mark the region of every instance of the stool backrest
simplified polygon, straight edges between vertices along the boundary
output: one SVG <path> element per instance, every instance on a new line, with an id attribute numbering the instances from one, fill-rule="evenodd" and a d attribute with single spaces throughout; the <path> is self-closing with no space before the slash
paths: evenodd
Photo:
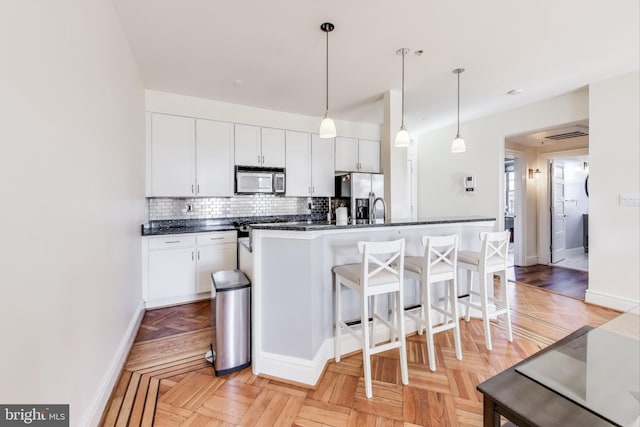
<path id="1" fill-rule="evenodd" d="M 365 284 L 372 280 L 376 275 L 386 272 L 390 273 L 397 277 L 400 283 L 403 283 L 404 273 L 404 264 L 405 238 L 392 241 L 374 242 L 366 242 L 362 241 L 357 244 L 359 250 L 363 257 L 362 262 L 363 280 Z"/>
<path id="2" fill-rule="evenodd" d="M 457 269 L 457 258 L 458 238 L 457 234 L 443 236 L 422 236 L 421 241 L 425 248 L 423 273 L 428 276 L 432 276 L 440 274 L 453 273 L 455 276 Z"/>
<path id="3" fill-rule="evenodd" d="M 480 269 L 481 269 L 487 272 L 493 272 L 505 270 L 507 269 L 508 259 L 508 252 L 510 237 L 510 231 L 506 230 L 507 231 L 495 232 L 484 232 L 480 233 L 482 244 L 480 256 Z"/>

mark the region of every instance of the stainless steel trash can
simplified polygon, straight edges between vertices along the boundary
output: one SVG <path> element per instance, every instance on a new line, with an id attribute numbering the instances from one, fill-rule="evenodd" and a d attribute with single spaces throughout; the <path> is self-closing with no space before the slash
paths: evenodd
<path id="1" fill-rule="evenodd" d="M 212 323 L 211 332 L 211 340 L 213 355 L 213 365 L 216 376 L 225 375 L 245 368 L 250 365 L 250 357 L 251 353 L 250 340 L 250 281 L 242 271 L 236 269 L 220 271 L 211 274 L 211 319 Z"/>

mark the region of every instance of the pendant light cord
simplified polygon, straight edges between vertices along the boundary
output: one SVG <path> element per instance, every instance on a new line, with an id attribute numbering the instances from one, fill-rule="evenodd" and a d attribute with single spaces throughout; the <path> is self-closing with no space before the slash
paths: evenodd
<path id="1" fill-rule="evenodd" d="M 329 53 L 328 55 L 329 47 L 329 32 L 326 32 L 326 106 L 325 115 L 329 114 L 328 113 L 328 100 L 329 92 L 328 87 L 329 59 Z"/>
<path id="2" fill-rule="evenodd" d="M 405 69 L 405 50 L 403 47 L 402 52 L 402 97 L 401 118 L 401 129 L 405 128 L 404 127 L 404 89 Z"/>
<path id="3" fill-rule="evenodd" d="M 458 72 L 457 75 L 458 80 L 457 85 L 457 104 L 458 102 L 457 109 L 457 137 L 460 137 L 459 127 L 460 121 L 459 122 L 460 102 L 460 72 Z"/>

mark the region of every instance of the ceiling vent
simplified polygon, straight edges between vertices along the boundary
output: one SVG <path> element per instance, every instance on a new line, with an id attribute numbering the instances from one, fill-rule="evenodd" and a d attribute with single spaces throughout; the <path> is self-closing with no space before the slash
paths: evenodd
<path id="1" fill-rule="evenodd" d="M 588 131 L 588 127 L 584 126 L 574 126 L 567 129 L 562 129 L 553 133 L 552 135 L 545 136 L 545 139 L 556 141 L 561 140 L 579 137 L 587 136 L 589 135 Z"/>

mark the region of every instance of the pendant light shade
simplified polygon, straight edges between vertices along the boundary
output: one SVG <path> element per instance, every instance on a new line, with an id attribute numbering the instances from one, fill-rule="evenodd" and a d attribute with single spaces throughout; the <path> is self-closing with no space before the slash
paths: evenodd
<path id="1" fill-rule="evenodd" d="M 334 31 L 334 25 L 328 22 L 322 24 L 320 28 L 326 33 L 326 104 L 325 113 L 322 121 L 320 126 L 319 137 L 322 138 L 332 138 L 336 137 L 337 133 L 334 121 L 328 115 L 328 104 L 329 90 L 328 85 L 329 75 L 329 32 Z"/>
<path id="2" fill-rule="evenodd" d="M 324 118 L 322 120 L 320 125 L 319 136 L 321 138 L 334 138 L 337 134 L 335 124 L 333 120 L 325 114 Z"/>
<path id="3" fill-rule="evenodd" d="M 405 55 L 411 51 L 406 48 L 402 48 L 396 51 L 396 55 L 402 55 L 402 95 L 401 126 L 399 130 L 396 135 L 395 142 L 395 147 L 406 147 L 410 145 L 410 137 L 408 132 L 404 125 L 404 65 Z"/>
<path id="4" fill-rule="evenodd" d="M 457 133 L 455 138 L 452 143 L 451 150 L 452 153 L 461 153 L 466 151 L 466 145 L 464 140 L 460 134 L 460 74 L 466 70 L 463 68 L 457 68 L 452 71 L 452 73 L 457 74 L 458 85 L 458 89 L 457 116 Z"/>

